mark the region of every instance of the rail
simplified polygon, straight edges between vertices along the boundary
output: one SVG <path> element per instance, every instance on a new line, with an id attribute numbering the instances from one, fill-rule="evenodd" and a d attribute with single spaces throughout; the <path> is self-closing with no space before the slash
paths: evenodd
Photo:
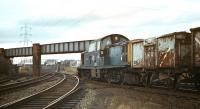
<path id="1" fill-rule="evenodd" d="M 41 77 L 28 80 L 23 81 L 21 82 L 13 83 L 2 85 L 0 87 L 0 94 L 1 94 L 6 91 L 11 91 L 17 89 L 15 88 L 20 88 L 25 86 L 33 84 L 44 81 L 45 80 L 52 78 L 55 74 L 48 74 L 41 76 Z"/>
<path id="2" fill-rule="evenodd" d="M 18 100 L 13 101 L 0 106 L 0 108 L 4 108 L 11 109 L 16 108 L 16 106 L 17 106 L 25 102 L 26 102 L 36 96 L 39 96 L 39 94 L 43 93 L 55 87 L 61 83 L 66 79 L 66 75 L 62 74 L 63 75 L 63 79 L 59 81 L 59 82 L 52 86 L 44 90 L 38 92 L 34 94 L 28 96 L 20 99 Z"/>
<path id="3" fill-rule="evenodd" d="M 77 79 L 77 82 L 75 86 L 69 91 L 65 94 L 57 99 L 51 102 L 50 104 L 43 108 L 44 109 L 49 109 L 55 107 L 57 104 L 58 106 L 59 101 L 60 102 L 65 98 L 69 96 L 79 90 L 78 85 L 79 87 L 80 82 L 79 78 L 77 76 L 73 76 Z"/>
<path id="4" fill-rule="evenodd" d="M 63 79 L 58 82 L 58 83 L 44 90 L 37 93 L 23 98 L 0 106 L 0 108 L 12 109 L 15 108 L 33 108 L 35 107 L 45 109 L 50 108 L 54 106 L 64 99 L 65 98 L 69 96 L 79 90 L 79 78 L 77 76 L 73 76 L 69 75 L 66 77 L 66 74 L 61 74 L 63 77 Z"/>

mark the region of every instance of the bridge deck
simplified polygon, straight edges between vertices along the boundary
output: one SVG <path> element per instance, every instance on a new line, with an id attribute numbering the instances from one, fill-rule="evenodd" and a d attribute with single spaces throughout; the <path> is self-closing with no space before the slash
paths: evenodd
<path id="1" fill-rule="evenodd" d="M 82 41 L 66 42 L 58 43 L 46 44 L 40 45 L 41 47 L 41 54 L 56 54 L 73 53 L 80 53 L 86 51 L 88 49 L 89 45 L 93 40 L 84 40 L 86 41 Z M 32 56 L 33 54 L 32 47 L 22 47 L 20 48 L 15 48 L 5 49 L 5 56 L 13 58 L 11 57 L 17 57 Z"/>

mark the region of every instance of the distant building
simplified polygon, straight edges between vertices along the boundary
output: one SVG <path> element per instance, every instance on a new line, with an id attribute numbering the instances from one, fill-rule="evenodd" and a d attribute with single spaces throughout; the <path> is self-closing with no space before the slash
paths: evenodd
<path id="1" fill-rule="evenodd" d="M 76 67 L 79 67 L 81 65 L 81 61 L 79 60 L 77 60 L 77 64 Z"/>
<path id="2" fill-rule="evenodd" d="M 76 67 L 80 65 L 80 60 L 63 60 L 65 61 L 61 61 L 61 65 L 67 66 L 70 67 Z"/>
<path id="3" fill-rule="evenodd" d="M 44 65 L 56 65 L 57 64 L 57 60 L 55 59 L 47 59 L 44 63 Z"/>
<path id="4" fill-rule="evenodd" d="M 22 59 L 18 64 L 18 66 L 27 65 L 32 65 L 33 61 L 32 63 L 32 59 Z"/>

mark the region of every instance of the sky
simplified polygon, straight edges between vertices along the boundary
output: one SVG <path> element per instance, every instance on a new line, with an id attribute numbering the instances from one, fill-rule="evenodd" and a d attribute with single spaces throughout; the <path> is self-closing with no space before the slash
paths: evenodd
<path id="1" fill-rule="evenodd" d="M 200 26 L 200 7 L 199 9 L 200 1 L 198 0 L 131 0 L 0 0 L 0 48 L 7 48 L 20 47 L 24 46 L 22 42 L 24 36 L 20 36 L 23 32 L 22 26 L 26 24 L 31 27 L 31 31 L 27 31 L 32 35 L 28 37 L 30 41 L 29 46 L 30 46 L 34 43 L 46 44 L 47 43 L 66 42 L 71 41 L 84 40 L 97 39 L 107 35 L 115 33 L 124 35 L 130 39 L 140 38 L 144 38 L 157 37 L 169 33 L 179 31 L 187 31 L 191 28 Z M 79 54 L 73 54 L 69 55 L 58 55 L 61 57 L 76 58 L 80 58 Z M 48 58 L 51 56 L 45 56 Z"/>

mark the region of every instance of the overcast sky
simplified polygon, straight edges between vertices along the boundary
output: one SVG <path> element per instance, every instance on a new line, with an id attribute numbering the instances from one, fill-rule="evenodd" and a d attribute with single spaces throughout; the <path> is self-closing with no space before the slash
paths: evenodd
<path id="1" fill-rule="evenodd" d="M 191 28 L 200 26 L 200 0 L 0 0 L 0 48 L 9 48 L 23 46 L 20 42 L 24 37 L 19 34 L 23 32 L 20 28 L 25 24 L 29 24 L 32 28 L 30 32 L 33 35 L 28 38 L 34 43 L 46 43 L 82 40 L 96 39 L 112 33 L 118 33 L 124 35 L 130 39 L 139 38 L 146 38 L 153 37 L 176 31 L 187 31 Z"/>

